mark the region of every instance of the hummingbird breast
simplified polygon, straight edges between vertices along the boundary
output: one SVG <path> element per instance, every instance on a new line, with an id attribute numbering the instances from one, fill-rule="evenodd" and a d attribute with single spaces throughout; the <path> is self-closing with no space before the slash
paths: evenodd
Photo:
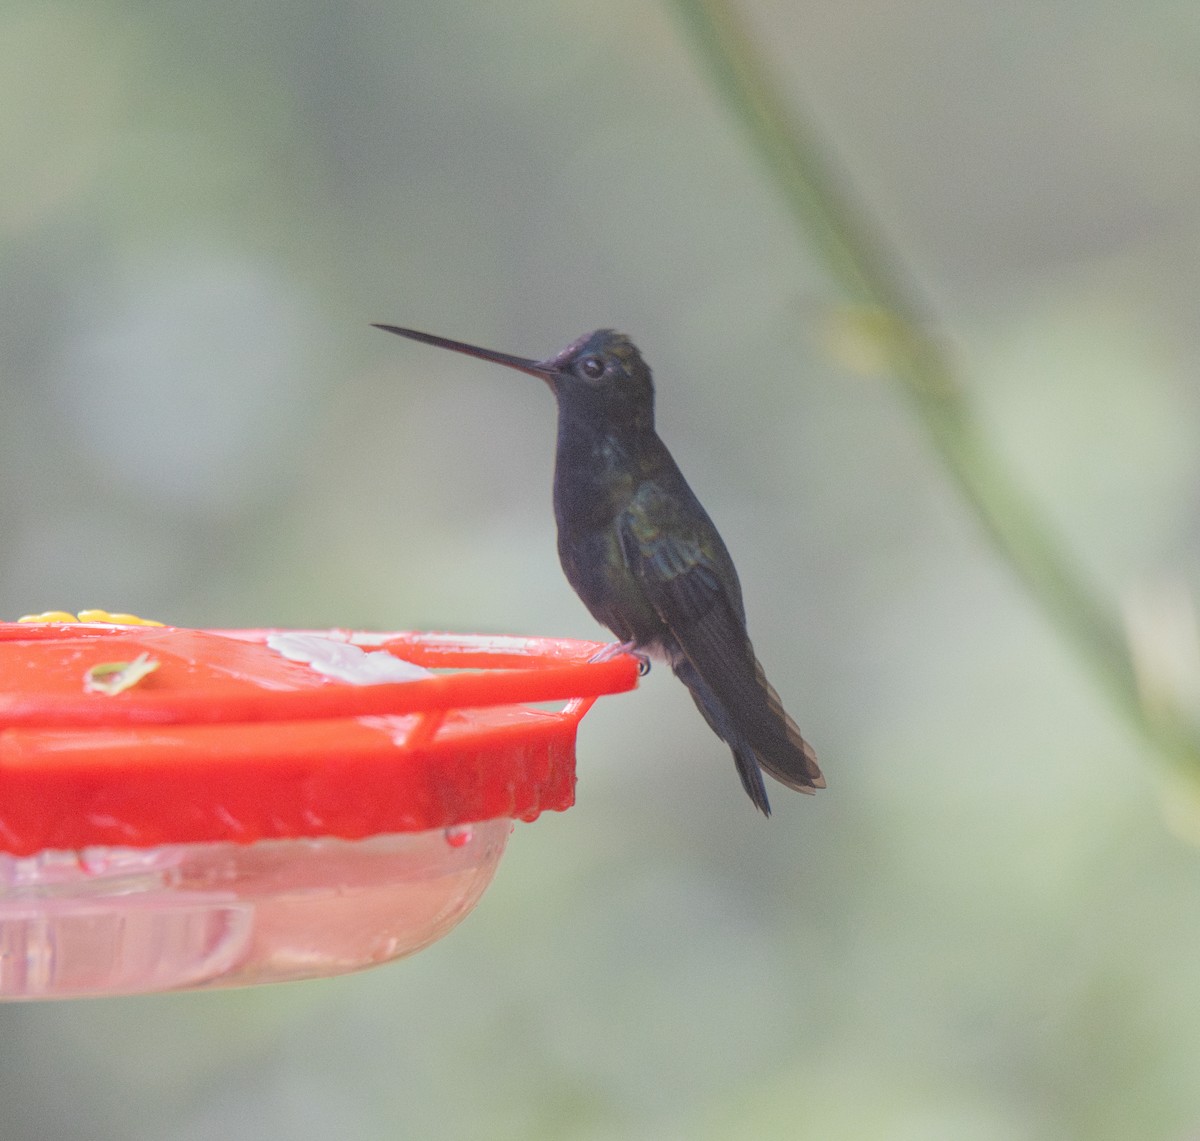
<path id="1" fill-rule="evenodd" d="M 642 481 L 637 465 L 619 442 L 589 433 L 565 433 L 560 425 L 554 480 L 554 501 L 560 561 L 566 578 L 595 619 L 610 629 L 620 641 L 631 641 L 644 650 L 658 650 L 669 635 L 661 618 L 648 601 L 642 587 L 627 565 L 617 530 L 617 521 L 629 507 Z"/>

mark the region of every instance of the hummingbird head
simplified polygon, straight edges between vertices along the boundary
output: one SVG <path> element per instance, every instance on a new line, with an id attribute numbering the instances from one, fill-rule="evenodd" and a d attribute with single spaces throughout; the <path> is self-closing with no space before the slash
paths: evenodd
<path id="1" fill-rule="evenodd" d="M 604 328 L 583 336 L 541 364 L 547 371 L 563 414 L 613 428 L 653 429 L 654 411 L 654 396 L 651 372 L 633 342 L 626 335 Z"/>
<path id="2" fill-rule="evenodd" d="M 576 420 L 583 420 L 602 430 L 652 430 L 654 421 L 654 397 L 651 373 L 633 342 L 626 335 L 604 328 L 580 337 L 554 356 L 542 361 L 521 358 L 409 329 L 380 324 L 375 327 L 422 342 L 504 365 L 542 379 L 556 395 L 561 414 Z"/>

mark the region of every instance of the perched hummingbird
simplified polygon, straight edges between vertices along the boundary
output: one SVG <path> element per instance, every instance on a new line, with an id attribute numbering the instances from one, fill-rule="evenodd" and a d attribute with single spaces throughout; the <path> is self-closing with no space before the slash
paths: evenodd
<path id="1" fill-rule="evenodd" d="M 518 369 L 544 381 L 557 398 L 558 418 L 554 494 L 560 561 L 569 582 L 594 617 L 617 635 L 620 650 L 664 658 L 689 691 L 712 730 L 731 747 L 742 785 L 759 811 L 771 814 L 761 771 L 805 794 L 826 786 L 814 754 L 785 710 L 755 656 L 748 634 L 738 574 L 722 539 L 655 430 L 652 372 L 629 337 L 604 329 L 580 337 L 556 355 L 542 361 L 524 359 L 404 328 L 376 325 L 388 332 Z"/>

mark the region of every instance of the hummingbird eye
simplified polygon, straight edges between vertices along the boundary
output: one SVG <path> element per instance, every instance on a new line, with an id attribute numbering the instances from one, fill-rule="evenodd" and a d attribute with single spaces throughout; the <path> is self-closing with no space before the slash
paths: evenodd
<path id="1" fill-rule="evenodd" d="M 595 380 L 600 378 L 605 372 L 605 363 L 599 356 L 590 355 L 583 358 L 580 362 L 580 368 L 582 372 L 587 378 Z"/>

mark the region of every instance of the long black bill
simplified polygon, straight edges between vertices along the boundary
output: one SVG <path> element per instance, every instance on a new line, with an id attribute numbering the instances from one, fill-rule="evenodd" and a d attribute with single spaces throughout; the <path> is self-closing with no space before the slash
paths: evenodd
<path id="1" fill-rule="evenodd" d="M 373 323 L 373 327 L 430 345 L 447 349 L 485 360 L 495 362 L 535 376 L 554 387 L 553 371 L 545 365 L 536 361 L 482 348 L 464 343 L 414 330 L 383 324 Z"/>

